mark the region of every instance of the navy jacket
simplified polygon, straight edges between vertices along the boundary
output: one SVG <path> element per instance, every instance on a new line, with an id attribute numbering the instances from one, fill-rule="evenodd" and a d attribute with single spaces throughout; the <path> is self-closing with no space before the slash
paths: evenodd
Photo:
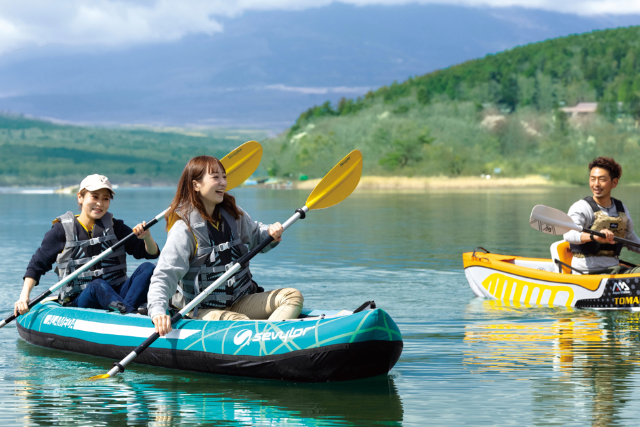
<path id="1" fill-rule="evenodd" d="M 47 272 L 51 271 L 58 255 L 63 251 L 66 241 L 65 233 L 62 224 L 57 221 L 45 235 L 41 245 L 32 257 L 29 263 L 23 279 L 27 277 L 34 279 L 38 285 L 41 277 Z M 155 255 L 151 255 L 146 252 L 144 240 L 133 238 L 126 242 L 124 246 L 126 253 L 132 256 L 136 259 L 158 259 L 160 251 Z M 132 233 L 132 229 L 123 223 L 123 221 L 114 218 L 113 223 L 115 236 L 120 240 Z"/>

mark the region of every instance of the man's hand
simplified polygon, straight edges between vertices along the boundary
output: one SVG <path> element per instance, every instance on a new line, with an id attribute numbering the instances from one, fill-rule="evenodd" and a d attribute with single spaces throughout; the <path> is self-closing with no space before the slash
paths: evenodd
<path id="1" fill-rule="evenodd" d="M 600 232 L 606 235 L 606 238 L 599 237 L 594 235 L 594 240 L 598 242 L 598 243 L 609 244 L 615 244 L 614 237 L 616 236 L 611 231 L 607 229 L 604 229 Z"/>

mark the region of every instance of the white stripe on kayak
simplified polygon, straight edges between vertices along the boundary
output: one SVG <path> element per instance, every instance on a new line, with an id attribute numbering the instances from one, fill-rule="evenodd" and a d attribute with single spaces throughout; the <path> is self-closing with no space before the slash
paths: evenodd
<path id="1" fill-rule="evenodd" d="M 101 323 L 78 319 L 75 323 L 73 329 L 87 332 L 110 335 L 126 336 L 131 337 L 147 338 L 155 332 L 155 328 Z M 167 339 L 185 339 L 201 331 L 198 330 L 189 329 L 187 330 L 179 329 L 179 330 L 174 329 L 162 338 Z"/>

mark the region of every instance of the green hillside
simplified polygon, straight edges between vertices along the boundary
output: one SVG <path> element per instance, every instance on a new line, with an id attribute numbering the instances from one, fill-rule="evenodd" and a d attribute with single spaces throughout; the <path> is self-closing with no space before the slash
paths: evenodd
<path id="1" fill-rule="evenodd" d="M 356 99 L 343 99 L 335 106 L 328 102 L 305 111 L 286 133 L 267 142 L 266 158 L 272 175 L 293 176 L 300 174 L 317 176 L 350 149 L 360 148 L 366 157 L 364 174 L 446 176 L 493 174 L 497 171 L 504 177 L 535 173 L 548 175 L 558 181 L 585 182 L 585 162 L 599 155 L 615 156 L 625 167 L 625 181 L 640 182 L 640 173 L 633 168 L 640 158 L 638 124 L 640 116 L 640 27 L 628 27 L 569 36 L 519 47 L 380 88 Z M 598 102 L 598 113 L 572 120 L 560 109 L 578 102 Z"/>
<path id="2" fill-rule="evenodd" d="M 50 122 L 32 119 L 17 115 L 0 115 L 0 185 L 22 185 L 66 186 L 77 183 L 88 174 L 97 173 L 106 175 L 116 184 L 131 184 L 158 185 L 176 183 L 187 161 L 193 156 L 207 154 L 221 157 L 246 140 L 265 137 L 265 132 L 220 131 L 215 133 L 181 133 L 184 131 L 157 131 L 145 129 L 133 129 L 86 127 L 54 124 Z"/>

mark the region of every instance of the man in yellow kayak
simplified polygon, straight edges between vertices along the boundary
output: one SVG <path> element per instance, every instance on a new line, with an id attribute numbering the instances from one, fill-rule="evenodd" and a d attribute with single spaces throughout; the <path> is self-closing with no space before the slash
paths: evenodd
<path id="1" fill-rule="evenodd" d="M 624 244 L 614 242 L 614 236 L 627 239 L 640 244 L 640 240 L 633 230 L 633 222 L 628 210 L 621 201 L 611 197 L 611 192 L 617 186 L 622 173 L 622 168 L 613 158 L 603 157 L 597 157 L 589 165 L 589 185 L 593 195 L 578 201 L 571 206 L 568 213 L 574 223 L 583 228 L 601 232 L 606 235 L 606 239 L 589 233 L 572 230 L 564 234 L 564 239 L 569 242 L 573 254 L 572 267 L 588 274 L 626 274 L 640 272 L 640 267 L 631 269 L 627 266 L 619 264 L 619 255 Z M 630 250 L 640 253 L 640 249 L 633 247 L 626 247 Z"/>

